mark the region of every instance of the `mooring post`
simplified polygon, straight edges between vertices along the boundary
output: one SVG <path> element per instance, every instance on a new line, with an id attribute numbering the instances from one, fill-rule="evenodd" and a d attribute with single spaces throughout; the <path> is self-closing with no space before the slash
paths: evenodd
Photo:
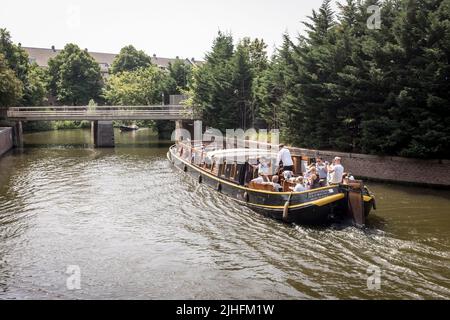
<path id="1" fill-rule="evenodd" d="M 20 121 L 16 121 L 13 128 L 13 141 L 14 147 L 18 148 L 22 148 L 23 146 L 23 131 L 22 122 Z"/>

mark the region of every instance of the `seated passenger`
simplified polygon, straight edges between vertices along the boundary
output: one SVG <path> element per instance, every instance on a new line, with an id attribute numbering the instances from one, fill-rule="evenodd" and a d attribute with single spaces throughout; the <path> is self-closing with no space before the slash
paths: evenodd
<path id="1" fill-rule="evenodd" d="M 294 192 L 300 192 L 305 191 L 307 190 L 303 183 L 303 178 L 304 177 L 300 176 L 295 180 L 296 184 L 295 187 L 293 189 Z"/>
<path id="2" fill-rule="evenodd" d="M 292 178 L 293 174 L 293 172 L 288 170 L 287 171 L 283 171 L 283 175 L 285 180 L 290 180 Z"/>
<path id="3" fill-rule="evenodd" d="M 282 190 L 282 186 L 279 183 L 279 177 L 275 175 L 272 177 L 272 181 L 271 183 L 274 189 L 274 191 L 278 192 Z"/>
<path id="4" fill-rule="evenodd" d="M 314 189 L 319 188 L 321 187 L 320 183 L 320 179 L 317 173 L 317 171 L 315 167 L 312 167 L 310 170 L 308 179 L 308 183 L 309 189 Z"/>
<path id="5" fill-rule="evenodd" d="M 264 184 L 262 183 L 266 182 L 262 173 L 259 173 L 259 176 L 256 178 L 250 181 L 257 184 Z"/>

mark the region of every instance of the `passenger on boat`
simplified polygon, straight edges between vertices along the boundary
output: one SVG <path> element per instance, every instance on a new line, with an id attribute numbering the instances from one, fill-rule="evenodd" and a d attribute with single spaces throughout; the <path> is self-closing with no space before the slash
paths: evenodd
<path id="1" fill-rule="evenodd" d="M 266 182 L 267 182 L 264 178 L 263 174 L 261 173 L 259 173 L 257 178 L 251 180 L 251 182 L 258 184 L 262 184 Z"/>
<path id="2" fill-rule="evenodd" d="M 344 173 L 343 178 L 343 182 L 344 184 L 348 184 L 349 181 L 353 181 L 355 180 L 354 176 L 350 173 Z"/>
<path id="3" fill-rule="evenodd" d="M 321 187 L 323 187 L 326 185 L 327 179 L 327 167 L 322 158 L 318 157 L 317 159 L 316 157 L 316 162 L 315 166 L 319 177 L 319 182 Z"/>
<path id="4" fill-rule="evenodd" d="M 342 183 L 344 168 L 341 163 L 341 158 L 339 157 L 335 157 L 332 164 L 327 166 L 327 170 L 329 174 L 329 179 L 328 183 L 331 184 L 338 184 Z"/>
<path id="5" fill-rule="evenodd" d="M 291 171 L 286 170 L 282 172 L 284 173 L 283 174 L 284 180 L 288 181 L 289 180 L 293 177 L 293 172 Z"/>
<path id="6" fill-rule="evenodd" d="M 276 164 L 278 165 L 278 170 L 282 164 L 283 170 L 284 171 L 292 171 L 293 169 L 293 161 L 289 150 L 284 144 L 280 144 L 279 147 L 280 149 L 277 156 Z"/>
<path id="7" fill-rule="evenodd" d="M 269 163 L 268 165 L 267 161 L 263 158 L 257 160 L 257 164 L 256 165 L 252 165 L 252 167 L 258 170 L 258 174 L 262 174 L 263 178 L 268 182 L 270 182 L 269 176 L 270 172 Z"/>
<path id="8" fill-rule="evenodd" d="M 302 176 L 298 176 L 295 181 L 296 183 L 295 187 L 293 189 L 294 192 L 300 192 L 305 191 L 308 189 L 304 186 L 303 181 L 304 180 Z"/>
<path id="9" fill-rule="evenodd" d="M 272 178 L 272 183 L 271 183 L 274 189 L 274 191 L 278 192 L 282 190 L 282 186 L 279 183 L 279 177 L 276 175 L 275 174 Z"/>
<path id="10" fill-rule="evenodd" d="M 308 179 L 307 186 L 308 184 L 308 189 L 314 189 L 319 188 L 321 187 L 320 182 L 319 175 L 318 177 L 317 171 L 315 167 L 313 167 L 310 169 L 310 173 Z"/>

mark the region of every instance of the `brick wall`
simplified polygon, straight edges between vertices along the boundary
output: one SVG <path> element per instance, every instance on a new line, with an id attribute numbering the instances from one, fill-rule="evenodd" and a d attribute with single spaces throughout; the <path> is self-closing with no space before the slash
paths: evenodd
<path id="1" fill-rule="evenodd" d="M 292 154 L 298 154 L 313 157 L 320 156 L 325 160 L 331 161 L 336 156 L 342 157 L 342 164 L 347 172 L 351 172 L 354 176 L 376 180 L 425 185 L 436 186 L 450 187 L 450 160 L 425 160 L 385 156 L 385 157 L 369 155 L 349 153 L 344 153 L 328 151 L 311 150 L 292 147 L 290 149 Z"/>
<path id="2" fill-rule="evenodd" d="M 0 156 L 7 152 L 9 150 L 13 147 L 13 132 L 12 128 L 8 127 L 0 127 Z"/>

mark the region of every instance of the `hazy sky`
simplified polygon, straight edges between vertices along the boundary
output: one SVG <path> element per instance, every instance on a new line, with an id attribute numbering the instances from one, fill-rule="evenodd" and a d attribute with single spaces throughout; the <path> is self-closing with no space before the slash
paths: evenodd
<path id="1" fill-rule="evenodd" d="M 131 44 L 151 55 L 155 53 L 162 57 L 177 57 L 203 59 L 204 53 L 209 50 L 218 30 L 231 31 L 236 40 L 245 36 L 263 38 L 269 46 L 269 52 L 281 42 L 283 32 L 287 31 L 293 36 L 303 29 L 301 22 L 310 14 L 312 9 L 320 6 L 321 0 L 190 0 L 186 1 L 176 0 L 145 1 L 141 0 L 78 0 L 66 1 L 44 0 L 33 1 L 13 0 L 1 0 L 0 11 L 0 27 L 9 29 L 14 42 L 19 42 L 25 46 L 62 48 L 67 42 L 72 42 L 91 51 L 117 53 L 123 46 Z"/>

